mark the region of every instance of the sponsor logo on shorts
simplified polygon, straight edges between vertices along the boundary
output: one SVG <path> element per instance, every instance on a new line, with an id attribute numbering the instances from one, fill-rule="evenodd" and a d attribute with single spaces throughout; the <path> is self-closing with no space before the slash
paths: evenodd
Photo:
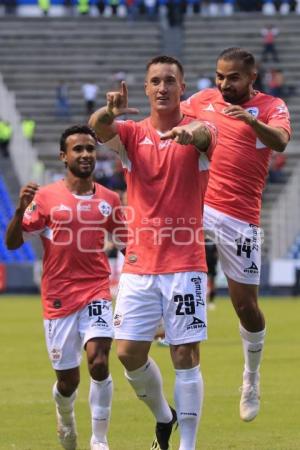
<path id="1" fill-rule="evenodd" d="M 201 277 L 199 276 L 191 278 L 191 282 L 193 282 L 195 286 L 195 294 L 196 304 L 197 306 L 206 304 L 204 302 L 204 300 L 202 294 L 201 282 L 202 282 L 201 278 Z"/>
<path id="2" fill-rule="evenodd" d="M 206 328 L 206 324 L 200 319 L 194 316 L 193 318 L 193 322 L 191 323 L 187 326 L 187 330 L 195 329 L 199 329 Z"/>
<path id="3" fill-rule="evenodd" d="M 259 271 L 257 266 L 253 261 L 251 265 L 251 266 L 247 268 L 244 269 L 244 273 L 253 274 L 258 274 Z"/>
<path id="4" fill-rule="evenodd" d="M 119 327 L 121 325 L 122 321 L 122 314 L 118 313 L 117 312 L 114 316 L 113 323 L 114 327 Z"/>
<path id="5" fill-rule="evenodd" d="M 53 348 L 52 350 L 51 348 L 50 355 L 50 359 L 54 362 L 60 361 L 62 356 L 62 352 L 61 349 Z"/>
<path id="6" fill-rule="evenodd" d="M 249 224 L 249 226 L 252 230 L 252 250 L 259 251 L 259 244 L 261 236 L 259 234 L 259 227 L 255 226 L 257 225 Z"/>
<path id="7" fill-rule="evenodd" d="M 99 316 L 97 319 L 91 326 L 92 327 L 108 328 L 108 324 L 107 323 L 103 318 Z"/>

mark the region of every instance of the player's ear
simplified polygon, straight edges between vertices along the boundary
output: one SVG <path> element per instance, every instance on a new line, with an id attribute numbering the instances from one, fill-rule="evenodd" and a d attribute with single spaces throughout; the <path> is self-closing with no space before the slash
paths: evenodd
<path id="1" fill-rule="evenodd" d="M 181 97 L 184 93 L 186 88 L 186 84 L 187 83 L 183 82 L 181 84 Z"/>
<path id="2" fill-rule="evenodd" d="M 66 162 L 66 152 L 60 151 L 60 154 L 59 159 L 64 162 Z"/>
<path id="3" fill-rule="evenodd" d="M 148 88 L 148 84 L 146 80 L 145 79 L 144 86 L 144 90 L 147 97 L 149 95 Z"/>
<path id="4" fill-rule="evenodd" d="M 256 82 L 257 76 L 257 70 L 255 70 L 251 72 L 251 80 L 254 85 L 255 80 Z"/>

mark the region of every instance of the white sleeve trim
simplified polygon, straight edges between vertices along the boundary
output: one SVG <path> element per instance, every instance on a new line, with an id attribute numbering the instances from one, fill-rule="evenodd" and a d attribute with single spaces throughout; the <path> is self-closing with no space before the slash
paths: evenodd
<path id="1" fill-rule="evenodd" d="M 209 170 L 210 164 L 209 160 L 205 153 L 203 152 L 201 152 L 199 158 L 199 171 L 204 171 Z"/>

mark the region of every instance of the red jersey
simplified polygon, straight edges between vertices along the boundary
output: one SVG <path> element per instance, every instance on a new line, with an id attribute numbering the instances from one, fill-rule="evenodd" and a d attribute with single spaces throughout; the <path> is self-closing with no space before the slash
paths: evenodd
<path id="1" fill-rule="evenodd" d="M 268 171 L 269 163 L 272 151 L 259 141 L 254 130 L 248 125 L 242 121 L 225 115 L 223 110 L 230 105 L 223 98 L 218 89 L 206 89 L 197 93 L 181 104 L 182 111 L 191 116 L 204 118 L 215 124 L 218 130 L 218 141 L 215 149 L 210 167 L 210 176 L 205 199 L 206 204 L 226 214 L 249 223 L 259 225 L 260 220 L 261 200 L 263 190 Z M 284 102 L 280 99 L 259 92 L 252 98 L 241 106 L 251 114 L 264 123 L 274 127 L 282 128 L 290 134 L 289 112 Z"/>
<path id="2" fill-rule="evenodd" d="M 117 122 L 118 133 L 124 148 L 119 153 L 125 168 L 125 174 L 127 183 L 128 205 L 127 217 L 128 223 L 128 240 L 125 261 L 123 271 L 127 273 L 146 274 L 153 274 L 172 273 L 190 271 L 206 271 L 205 248 L 203 244 L 202 216 L 205 184 L 207 180 L 208 158 L 205 153 L 201 153 L 192 145 L 181 145 L 170 139 L 165 141 L 160 140 L 161 135 L 151 124 L 150 117 L 138 123 L 133 121 Z M 207 154 L 213 150 L 216 140 L 216 134 L 215 127 L 211 126 L 212 142 Z M 185 117 L 179 125 L 190 123 L 192 119 Z"/>
<path id="3" fill-rule="evenodd" d="M 124 232 L 123 216 L 118 195 L 95 182 L 95 194 L 90 196 L 75 196 L 65 187 L 64 179 L 57 182 L 41 188 L 36 194 L 33 201 L 25 211 L 23 222 L 23 231 L 32 234 L 39 234 L 44 248 L 43 267 L 41 290 L 44 317 L 49 319 L 67 316 L 82 308 L 93 300 L 101 298 L 110 299 L 109 280 L 110 270 L 108 260 L 103 250 L 106 233 Z"/>

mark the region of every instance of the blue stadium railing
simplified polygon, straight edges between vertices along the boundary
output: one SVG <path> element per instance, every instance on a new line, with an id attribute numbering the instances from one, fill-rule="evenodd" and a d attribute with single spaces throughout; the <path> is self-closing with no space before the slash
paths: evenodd
<path id="1" fill-rule="evenodd" d="M 6 249 L 5 242 L 5 232 L 7 225 L 14 213 L 14 208 L 4 181 L 2 177 L 0 177 L 0 262 L 7 263 L 15 263 L 32 262 L 36 260 L 36 256 L 31 244 L 28 242 L 24 243 L 19 249 L 11 251 Z"/>

